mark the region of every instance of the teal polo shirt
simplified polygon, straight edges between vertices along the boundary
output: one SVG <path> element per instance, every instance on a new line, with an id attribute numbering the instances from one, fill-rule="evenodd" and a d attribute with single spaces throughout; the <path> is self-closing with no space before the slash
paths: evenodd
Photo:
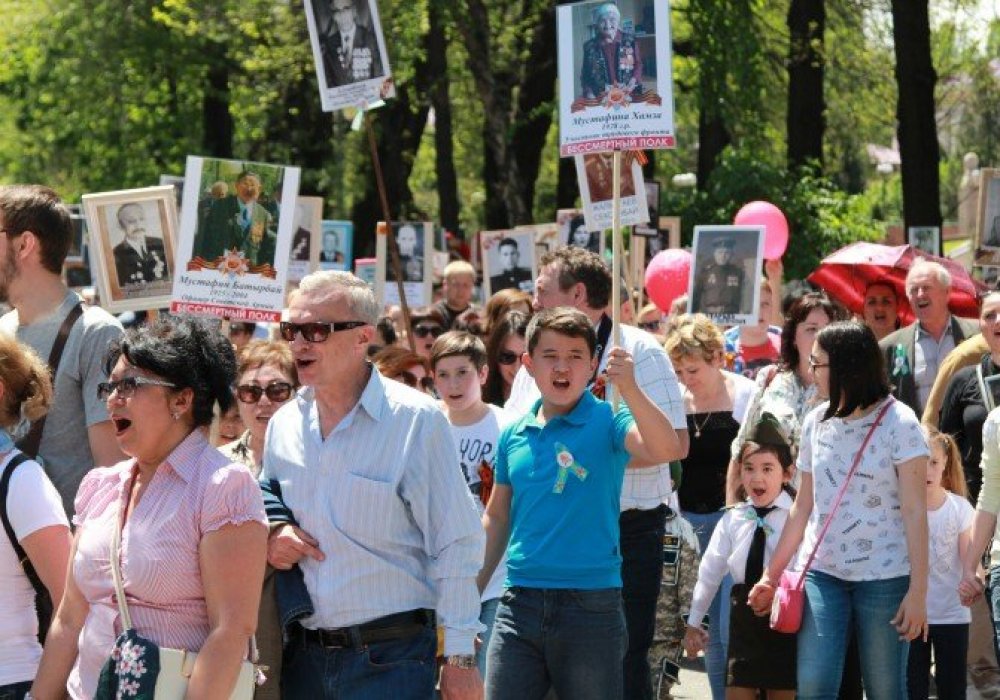
<path id="1" fill-rule="evenodd" d="M 609 404 L 585 392 L 572 411 L 562 416 L 556 416 L 543 425 L 535 419 L 541 400 L 535 403 L 530 413 L 506 428 L 501 434 L 495 466 L 495 482 L 512 487 L 507 586 L 589 589 L 621 587 L 621 556 L 619 548 L 619 502 L 628 455 L 624 441 L 635 420 L 624 404 L 616 415 Z"/>

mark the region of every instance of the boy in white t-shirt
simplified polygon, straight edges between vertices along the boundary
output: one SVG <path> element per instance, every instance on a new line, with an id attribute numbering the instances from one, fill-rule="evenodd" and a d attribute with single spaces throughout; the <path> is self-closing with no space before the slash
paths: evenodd
<path id="1" fill-rule="evenodd" d="M 465 331 L 451 331 L 440 336 L 431 347 L 431 363 L 435 386 L 442 400 L 442 409 L 451 425 L 463 473 L 481 513 L 488 501 L 493 482 L 493 471 L 497 443 L 502 429 L 518 416 L 482 401 L 482 388 L 486 381 L 488 372 L 485 346 L 479 338 Z M 486 628 L 482 635 L 482 643 L 477 652 L 477 662 L 481 676 L 485 678 L 486 654 L 496 612 L 506 575 L 506 556 L 497 568 L 482 594 L 480 621 Z"/>

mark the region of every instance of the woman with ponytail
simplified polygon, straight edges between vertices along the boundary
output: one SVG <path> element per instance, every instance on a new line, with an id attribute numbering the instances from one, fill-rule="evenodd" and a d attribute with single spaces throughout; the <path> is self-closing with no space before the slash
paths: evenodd
<path id="1" fill-rule="evenodd" d="M 32 694 L 35 699 L 107 697 L 101 670 L 122 631 L 110 558 L 120 570 L 129 615 L 135 634 L 160 646 L 198 652 L 187 686 L 187 698 L 226 698 L 231 695 L 255 628 L 266 557 L 266 523 L 261 492 L 247 467 L 229 459 L 209 444 L 207 433 L 216 403 L 223 413 L 232 406 L 236 364 L 232 344 L 206 321 L 184 317 L 164 318 L 150 327 L 132 329 L 110 349 L 105 363 L 109 379 L 98 387 L 99 397 L 105 401 L 119 446 L 130 458 L 112 467 L 94 469 L 84 478 L 77 495 L 71 575 L 51 629 Z"/>
<path id="2" fill-rule="evenodd" d="M 46 414 L 52 397 L 48 368 L 34 352 L 11 337 L 0 335 L 0 507 L 5 533 L 0 533 L 0 697 L 20 700 L 27 692 L 35 676 L 42 653 L 40 641 L 51 615 L 51 601 L 62 597 L 71 540 L 68 523 L 60 496 L 39 464 L 17 451 L 8 432 L 24 418 L 33 422 Z"/>

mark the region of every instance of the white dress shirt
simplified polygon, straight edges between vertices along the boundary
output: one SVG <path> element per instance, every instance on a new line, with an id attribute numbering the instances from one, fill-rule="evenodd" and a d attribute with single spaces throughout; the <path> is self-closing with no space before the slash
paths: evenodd
<path id="1" fill-rule="evenodd" d="M 262 477 L 279 481 L 283 499 L 303 529 L 315 537 L 326 558 L 321 563 L 307 556 L 299 562 L 316 613 L 301 622 L 307 628 L 341 628 L 411 609 L 435 609 L 445 633 L 445 655 L 473 653 L 473 641 L 479 630 L 480 597 L 475 580 L 484 558 L 485 537 L 476 508 L 457 461 L 457 452 L 448 422 L 431 398 L 398 382 L 386 380 L 374 368 L 358 403 L 323 440 L 313 389 L 307 387 L 273 416 L 267 429 Z"/>
<path id="2" fill-rule="evenodd" d="M 708 546 L 702 557 L 689 614 L 688 624 L 695 627 L 700 626 L 725 575 L 729 572 L 735 584 L 744 583 L 747 559 L 757 523 L 756 515 L 750 502 L 747 501 L 727 510 L 713 532 Z M 765 516 L 764 520 L 770 530 L 766 534 L 764 562 L 765 569 L 779 540 L 793 501 L 790 495 L 783 490 L 772 504 L 777 507 Z M 729 605 L 728 601 L 724 601 L 722 605 Z"/>
<path id="3" fill-rule="evenodd" d="M 665 413 L 675 430 L 688 429 L 678 380 L 668 355 L 652 335 L 638 328 L 621 324 L 622 347 L 633 356 L 637 384 L 649 398 Z M 646 510 L 653 509 L 668 501 L 672 492 L 669 464 L 662 464 L 655 468 L 626 470 L 620 502 L 621 512 L 633 509 Z M 541 396 L 533 379 L 522 366 L 513 380 L 510 396 L 504 407 L 520 415 L 526 415 Z M 599 372 L 604 372 L 609 354 L 606 350 L 600 359 Z"/>

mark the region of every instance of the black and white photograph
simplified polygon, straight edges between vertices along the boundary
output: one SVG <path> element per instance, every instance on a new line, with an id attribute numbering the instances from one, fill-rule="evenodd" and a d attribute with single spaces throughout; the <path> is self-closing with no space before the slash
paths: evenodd
<path id="1" fill-rule="evenodd" d="M 983 168 L 981 172 L 980 181 L 980 190 L 979 213 L 977 231 L 978 248 L 1000 250 L 1000 169 Z"/>
<path id="2" fill-rule="evenodd" d="M 334 270 L 349 271 L 352 257 L 353 233 L 353 222 L 344 220 L 323 220 L 321 246 L 319 252 L 319 270 Z"/>
<path id="3" fill-rule="evenodd" d="M 318 255 L 322 230 L 322 217 L 323 201 L 322 197 L 299 196 L 296 200 L 293 228 L 292 246 L 289 258 L 288 271 L 288 282 L 296 283 L 309 273 L 317 269 L 318 265 Z"/>
<path id="4" fill-rule="evenodd" d="M 140 189 L 84 195 L 83 200 L 98 289 L 107 309 L 115 312 L 166 307 L 169 303 L 173 278 L 175 232 L 177 225 L 173 186 L 168 185 Z"/>
<path id="5" fill-rule="evenodd" d="M 430 222 L 392 222 L 390 230 L 395 239 L 399 256 L 399 262 L 407 303 L 412 306 L 422 306 L 431 304 L 433 269 L 434 224 Z M 383 304 L 399 304 L 397 279 L 390 255 L 388 243 L 384 235 L 378 235 L 376 243 L 376 258 L 378 262 L 378 269 L 376 279 L 376 294 L 383 294 Z"/>
<path id="6" fill-rule="evenodd" d="M 601 240 L 603 235 L 603 230 L 590 229 L 586 225 L 583 210 L 558 210 L 557 215 L 557 222 L 560 232 L 560 242 L 564 245 L 584 248 L 594 253 L 601 254 L 602 250 Z"/>
<path id="7" fill-rule="evenodd" d="M 180 176 L 165 174 L 161 174 L 159 178 L 159 185 L 172 185 L 174 188 L 178 212 L 181 210 L 183 198 L 183 193 L 184 177 Z"/>
<path id="8" fill-rule="evenodd" d="M 535 258 L 540 259 L 542 255 L 562 245 L 560 239 L 561 233 L 556 222 L 538 224 L 522 225 L 515 227 L 515 231 L 532 231 L 534 236 Z"/>
<path id="9" fill-rule="evenodd" d="M 764 236 L 765 229 L 761 226 L 696 226 L 692 250 L 693 260 L 688 292 L 690 313 L 704 313 L 718 324 L 752 325 L 758 321 L 759 288 L 762 275 Z"/>
<path id="10" fill-rule="evenodd" d="M 646 181 L 644 184 L 648 217 L 648 222 L 645 224 L 639 224 L 634 227 L 633 233 L 639 236 L 652 237 L 657 235 L 657 227 L 659 219 L 659 203 L 660 183 L 655 181 L 650 182 Z"/>
<path id="11" fill-rule="evenodd" d="M 533 231 L 522 229 L 486 231 L 480 232 L 480 243 L 483 259 L 483 294 L 487 299 L 499 290 L 511 288 L 533 293 L 534 289 L 534 281 L 537 275 L 537 263 L 535 253 L 535 235 Z"/>
<path id="12" fill-rule="evenodd" d="M 306 15 L 320 92 L 323 111 L 334 111 L 351 107 L 362 107 L 394 95 L 394 91 L 385 44 L 375 0 L 305 0 Z"/>
<path id="13" fill-rule="evenodd" d="M 660 216 L 658 220 L 658 225 L 653 236 L 636 236 L 644 241 L 644 267 L 648 265 L 652 258 L 661 251 L 680 247 L 681 233 L 681 217 L 669 216 Z"/>
<path id="14" fill-rule="evenodd" d="M 83 258 L 87 233 L 87 226 L 85 214 L 81 213 L 71 213 L 71 219 L 73 227 L 73 237 L 66 258 L 66 262 L 73 263 L 81 263 L 85 260 Z"/>
<path id="15" fill-rule="evenodd" d="M 908 244 L 931 255 L 941 256 L 940 241 L 940 228 L 932 226 L 912 226 L 908 228 Z"/>

